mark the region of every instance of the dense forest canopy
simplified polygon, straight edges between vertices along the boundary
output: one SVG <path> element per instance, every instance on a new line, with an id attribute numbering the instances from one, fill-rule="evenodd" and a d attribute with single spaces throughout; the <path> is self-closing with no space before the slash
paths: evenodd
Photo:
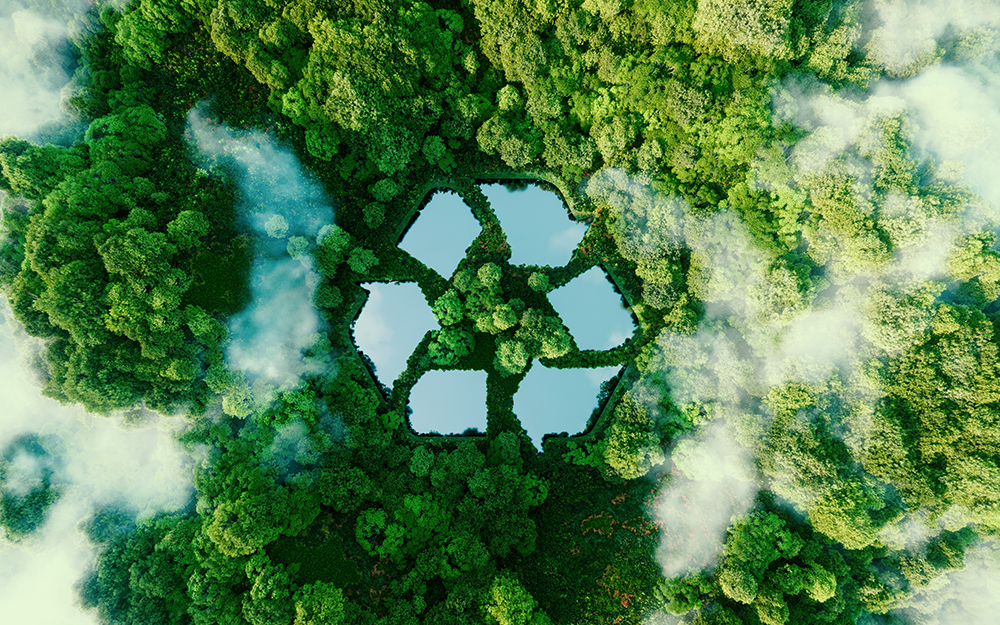
<path id="1" fill-rule="evenodd" d="M 74 588 L 82 607 L 101 623 L 440 625 L 986 623 L 997 613 L 981 589 L 1000 582 L 1000 312 L 999 191 L 993 173 L 1000 122 L 1000 6 L 991 1 L 787 0 L 384 1 L 286 0 L 15 0 L 0 7 L 4 120 L 0 120 L 1 285 L 14 321 L 8 329 L 29 348 L 46 397 L 124 422 L 161 422 L 195 458 L 190 504 L 136 507 L 108 496 L 92 500 L 79 526 L 98 554 Z M 74 500 L 73 442 L 25 421 L 0 435 L 0 524 L 3 542 L 31 546 Z M 512 264 L 510 244 L 481 186 L 535 184 L 562 197 L 569 218 L 588 225 L 583 239 L 563 266 Z M 371 283 L 415 282 L 436 319 L 391 385 L 382 385 L 351 335 Z M 602 390 L 584 433 L 549 436 L 536 451 L 514 409 L 513 397 L 531 366 L 622 369 Z M 419 436 L 408 421 L 410 389 L 428 372 L 485 371 L 487 428 L 460 436 Z M 637 322 L 633 336 L 612 350 L 581 349 L 547 296 L 594 267 L 606 274 Z M 432 269 L 397 244 L 435 192 L 458 194 L 481 228 L 452 276 Z"/>

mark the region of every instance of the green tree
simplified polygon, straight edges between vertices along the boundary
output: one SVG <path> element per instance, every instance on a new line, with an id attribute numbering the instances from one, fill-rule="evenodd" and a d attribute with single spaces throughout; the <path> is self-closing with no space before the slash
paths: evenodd
<path id="1" fill-rule="evenodd" d="M 346 622 L 345 601 L 341 590 L 329 584 L 318 582 L 311 585 L 304 587 L 295 595 L 295 620 L 293 625 L 340 625 Z"/>
<path id="2" fill-rule="evenodd" d="M 210 229 L 210 223 L 201 212 L 189 210 L 179 212 L 174 220 L 167 224 L 167 232 L 172 242 L 182 249 L 188 249 L 197 246 Z"/>
<path id="3" fill-rule="evenodd" d="M 458 294 L 454 289 L 450 289 L 435 301 L 432 309 L 435 317 L 442 326 L 450 326 L 459 323 L 464 317 L 463 303 L 459 298 Z"/>
<path id="4" fill-rule="evenodd" d="M 787 32 L 790 19 L 791 2 L 787 0 L 700 0 L 692 25 L 697 35 L 695 46 L 709 53 L 721 55 L 729 62 L 741 62 L 751 55 L 764 58 L 785 59 L 790 57 L 792 52 Z"/>
<path id="5" fill-rule="evenodd" d="M 487 616 L 498 625 L 544 625 L 551 622 L 543 612 L 536 611 L 537 603 L 518 580 L 508 575 L 501 574 L 493 580 L 484 603 Z"/>

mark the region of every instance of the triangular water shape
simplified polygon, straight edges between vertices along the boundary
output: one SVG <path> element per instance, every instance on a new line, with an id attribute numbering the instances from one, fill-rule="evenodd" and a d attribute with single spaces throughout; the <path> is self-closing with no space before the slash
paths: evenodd
<path id="1" fill-rule="evenodd" d="M 447 279 L 451 277 L 460 260 L 464 257 L 469 246 L 481 231 L 481 227 L 469 208 L 458 194 L 444 192 L 437 192 L 421 211 L 400 242 L 399 248 L 409 253 Z"/>
<path id="2" fill-rule="evenodd" d="M 580 349 L 590 349 L 603 350 L 618 346 L 634 332 L 633 316 L 622 305 L 622 297 L 616 292 L 599 267 L 593 267 L 561 287 L 549 293 L 549 300 L 570 332 Z"/>
<path id="3" fill-rule="evenodd" d="M 482 189 L 502 227 L 512 250 L 510 262 L 515 265 L 562 266 L 569 262 L 574 250 L 582 239 L 588 225 L 570 220 L 562 202 L 556 194 L 531 185 L 524 189 L 512 191 L 500 184 L 484 185 Z"/>

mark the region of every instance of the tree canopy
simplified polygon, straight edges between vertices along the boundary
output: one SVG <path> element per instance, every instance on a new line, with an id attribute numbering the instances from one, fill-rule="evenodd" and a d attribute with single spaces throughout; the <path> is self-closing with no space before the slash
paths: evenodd
<path id="1" fill-rule="evenodd" d="M 83 529 L 101 555 L 78 589 L 82 604 L 105 623 L 309 625 L 645 623 L 666 611 L 691 624 L 898 623 L 921 590 L 943 582 L 1000 533 L 1000 321 L 996 210 L 980 164 L 991 162 L 988 115 L 942 116 L 923 79 L 940 71 L 976 99 L 997 75 L 993 16 L 974 29 L 957 17 L 914 44 L 891 29 L 900 18 L 887 3 L 756 0 L 412 1 L 136 0 L 90 7 L 69 43 L 74 71 L 61 130 L 0 139 L 0 283 L 17 323 L 42 343 L 43 394 L 101 415 L 141 407 L 188 422 L 180 441 L 207 454 L 194 468 L 195 500 L 187 510 L 137 520 L 114 508 L 96 511 Z M 519 265 L 480 184 L 498 182 L 551 189 L 588 231 L 563 267 Z M 415 282 L 435 318 L 391 388 L 382 385 L 352 336 L 368 283 Z M 618 367 L 582 434 L 548 436 L 539 453 L 514 411 L 513 397 L 532 366 L 560 368 Z M 60 499 L 59 465 L 36 435 L 12 441 L 0 459 L 0 525 L 7 540 L 28 540 Z M 410 389 L 428 370 L 486 372 L 487 431 L 458 436 L 418 435 L 408 423 Z M 637 325 L 617 349 L 583 350 L 547 299 L 549 293 L 595 267 L 608 276 Z M 456 192 L 481 227 L 453 275 L 441 275 L 397 245 L 434 192 Z M 686 555 L 679 574 L 664 562 L 674 531 L 710 532 L 708 505 L 686 496 L 696 490 L 735 502 L 706 554 Z M 279 153 L 290 155 L 299 178 L 281 177 Z M 899 538 L 918 525 L 926 541 Z"/>

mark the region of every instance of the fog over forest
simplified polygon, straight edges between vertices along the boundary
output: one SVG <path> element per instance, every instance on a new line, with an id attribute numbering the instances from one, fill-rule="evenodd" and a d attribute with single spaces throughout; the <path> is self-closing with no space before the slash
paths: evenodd
<path id="1" fill-rule="evenodd" d="M 147 519 L 161 512 L 178 512 L 191 504 L 194 491 L 192 466 L 204 456 L 195 449 L 185 450 L 175 439 L 178 429 L 186 426 L 180 418 L 166 421 L 156 415 L 138 410 L 102 418 L 41 396 L 36 376 L 39 345 L 17 326 L 4 299 L 2 308 L 4 322 L 0 327 L 0 395 L 3 399 L 2 427 L 0 431 L 0 449 L 7 449 L 12 441 L 25 434 L 39 435 L 46 454 L 43 461 L 53 469 L 52 487 L 59 496 L 47 514 L 46 522 L 27 538 L 15 541 L 9 538 L 0 543 L 0 603 L 4 614 L 15 619 L 57 623 L 95 623 L 94 616 L 80 610 L 75 585 L 95 564 L 96 549 L 80 531 L 81 526 L 106 507 L 123 510 L 134 520 Z M 5 467 L 3 493 L 12 493 L 11 472 L 18 464 L 16 459 Z"/>

